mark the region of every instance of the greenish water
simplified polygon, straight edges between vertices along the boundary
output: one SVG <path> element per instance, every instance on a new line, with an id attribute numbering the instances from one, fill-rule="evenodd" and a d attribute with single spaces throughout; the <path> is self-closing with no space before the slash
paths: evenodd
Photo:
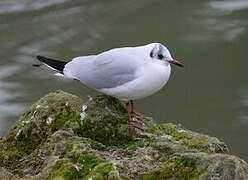
<path id="1" fill-rule="evenodd" d="M 185 68 L 173 67 L 172 74 L 169 82 L 163 90 L 152 96 L 136 102 L 136 108 L 148 116 L 153 116 L 156 121 L 179 123 L 190 129 L 215 136 L 227 143 L 230 148 L 231 153 L 248 160 L 248 78 L 247 73 L 248 61 L 247 57 L 248 35 L 248 1 L 242 0 L 217 1 L 205 0 L 200 1 L 196 0 L 183 1 L 177 0 L 142 0 L 130 1 L 110 0 L 104 1 L 94 0 L 35 0 L 0 0 L 0 7 L 0 89 L 0 136 L 3 136 L 24 109 L 29 106 L 35 101 L 49 92 L 60 89 L 76 94 L 84 98 L 88 95 L 94 95 L 98 93 L 76 82 L 60 80 L 47 71 L 36 69 L 31 66 L 35 61 L 35 55 L 44 55 L 61 59 L 69 60 L 76 56 L 94 54 L 116 47 L 141 45 L 153 42 L 161 42 L 169 48 L 174 58 L 184 62 Z"/>

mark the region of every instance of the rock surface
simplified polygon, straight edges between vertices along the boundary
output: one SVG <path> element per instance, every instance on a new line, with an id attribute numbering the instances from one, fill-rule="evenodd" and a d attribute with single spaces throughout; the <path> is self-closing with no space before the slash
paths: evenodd
<path id="1" fill-rule="evenodd" d="M 6 136 L 0 141 L 0 179 L 48 179 L 59 179 L 118 180 L 138 179 L 145 180 L 155 180 L 159 179 L 178 180 L 244 180 L 248 179 L 248 166 L 246 162 L 234 156 L 228 154 L 227 146 L 216 138 L 197 133 L 186 129 L 179 125 L 169 124 L 157 124 L 152 121 L 142 120 L 142 124 L 147 129 L 143 132 L 128 125 L 128 116 L 122 104 L 114 98 L 102 95 L 84 102 L 76 96 L 60 91 L 49 94 L 41 99 L 27 110 L 10 130 Z"/>

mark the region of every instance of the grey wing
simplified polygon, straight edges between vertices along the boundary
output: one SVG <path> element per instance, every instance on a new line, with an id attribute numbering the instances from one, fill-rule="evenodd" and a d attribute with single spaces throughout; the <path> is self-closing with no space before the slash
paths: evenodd
<path id="1" fill-rule="evenodd" d="M 135 79 L 135 75 L 136 67 L 132 61 L 129 57 L 114 53 L 106 53 L 96 56 L 84 56 L 76 58 L 70 62 L 65 66 L 64 73 L 67 76 L 78 80 L 88 86 L 96 89 L 111 88 L 119 86 Z"/>

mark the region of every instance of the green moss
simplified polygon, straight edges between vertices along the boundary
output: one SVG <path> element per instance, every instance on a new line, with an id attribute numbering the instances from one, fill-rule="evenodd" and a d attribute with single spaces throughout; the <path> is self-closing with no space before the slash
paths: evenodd
<path id="1" fill-rule="evenodd" d="M 68 160 L 58 160 L 56 164 L 53 171 L 51 171 L 49 175 L 45 179 L 49 180 L 50 179 L 54 179 L 56 177 L 62 177 L 67 180 L 74 179 L 78 179 L 78 174 L 77 169 L 73 167 L 71 163 L 70 164 Z"/>
<path id="2" fill-rule="evenodd" d="M 78 161 L 78 163 L 83 165 L 83 168 L 79 171 L 80 177 L 85 177 L 92 169 L 93 168 L 97 165 L 103 162 L 104 161 L 100 159 L 93 156 L 87 155 L 83 156 L 81 156 L 79 157 L 77 163 Z"/>
<path id="3" fill-rule="evenodd" d="M 127 113 L 127 112 L 124 106 L 122 106 L 124 105 L 119 102 L 117 102 L 115 103 L 115 107 L 117 111 L 117 112 L 122 113 L 128 114 Z"/>
<path id="4" fill-rule="evenodd" d="M 71 152 L 73 148 L 73 144 L 71 143 L 65 145 L 65 149 L 64 152 L 66 153 Z"/>
<path id="5" fill-rule="evenodd" d="M 22 176 L 23 172 L 20 168 L 25 168 L 25 165 L 19 160 L 30 154 L 42 143 L 46 141 L 47 137 L 56 131 L 64 127 L 70 126 L 70 122 L 74 122 L 79 119 L 79 115 L 75 109 L 79 107 L 80 100 L 75 96 L 59 92 L 61 93 L 52 93 L 43 98 L 33 105 L 25 112 L 23 114 L 13 127 L 9 131 L 7 135 L 4 139 L 0 144 L 0 159 L 4 159 L 1 161 L 1 165 L 9 170 L 18 174 Z M 50 115 L 56 118 L 50 123 L 47 122 L 47 119 Z M 64 102 L 68 102 L 72 106 L 66 106 Z"/>
<path id="6" fill-rule="evenodd" d="M 175 152 L 172 147 L 166 146 L 167 147 L 161 146 L 163 147 L 152 145 L 152 147 L 153 147 L 161 153 L 168 155 L 170 155 L 174 153 L 175 153 Z"/>
<path id="7" fill-rule="evenodd" d="M 23 116 L 25 117 L 29 117 L 33 114 L 33 110 L 31 109 L 27 110 L 26 112 L 24 112 Z"/>
<path id="8" fill-rule="evenodd" d="M 139 146 L 139 148 L 144 146 L 144 143 L 141 141 L 137 140 L 135 141 L 134 141 L 127 143 L 121 147 L 123 148 L 122 149 L 125 151 L 135 151 Z"/>
<path id="9" fill-rule="evenodd" d="M 15 139 L 15 135 L 13 131 L 9 136 L 7 136 L 4 142 L 0 144 L 0 160 L 1 158 L 0 166 L 5 168 L 22 176 L 24 172 L 19 168 L 24 166 L 20 160 L 21 159 L 27 155 L 29 155 L 39 144 L 40 139 L 38 138 L 40 137 L 35 134 L 30 134 L 29 138 L 23 135 L 19 136 L 18 140 Z"/>
<path id="10" fill-rule="evenodd" d="M 178 132 L 178 126 L 170 124 L 162 124 L 161 127 L 165 133 L 166 134 L 171 136 L 175 138 L 174 139 L 178 141 L 181 140 L 186 139 L 190 139 L 193 137 L 183 132 Z"/>
<path id="11" fill-rule="evenodd" d="M 147 133 L 159 135 L 162 135 L 164 133 L 161 127 L 161 126 L 158 125 L 154 123 L 149 123 L 149 125 L 147 129 L 144 131 Z"/>
<path id="12" fill-rule="evenodd" d="M 143 180 L 155 180 L 159 179 L 178 180 L 197 180 L 201 173 L 197 170 L 196 164 L 196 160 L 190 159 L 183 157 L 179 156 L 175 156 L 175 157 L 168 160 L 164 162 L 164 166 L 160 169 L 154 170 L 145 174 L 140 178 Z"/>
<path id="13" fill-rule="evenodd" d="M 81 123 L 81 128 L 76 131 L 80 135 L 78 136 L 88 137 L 92 139 L 100 142 L 105 145 L 117 146 L 122 145 L 128 142 L 133 141 L 137 133 L 136 133 L 135 129 L 127 124 L 128 120 L 125 115 L 123 119 L 123 117 L 117 117 L 112 115 L 105 109 L 95 107 L 92 111 L 87 111 L 87 116 Z"/>
<path id="14" fill-rule="evenodd" d="M 5 156 L 3 152 L 1 150 L 0 152 L 0 167 L 3 167 L 4 165 L 4 156 Z"/>
<path id="15" fill-rule="evenodd" d="M 201 138 L 195 138 L 193 139 L 189 142 L 183 142 L 185 143 L 181 144 L 187 148 L 192 151 L 193 150 L 197 151 L 198 152 L 204 152 L 209 154 L 218 153 L 223 153 L 223 146 L 220 145 L 222 144 L 216 144 L 212 142 L 207 142 L 207 139 Z"/>
<path id="16" fill-rule="evenodd" d="M 105 95 L 100 95 L 102 96 L 98 96 L 94 98 L 95 105 L 100 108 L 105 108 L 106 106 L 110 109 L 120 114 L 125 114 L 127 117 L 127 113 L 122 103 L 117 99 L 113 97 Z"/>
<path id="17" fill-rule="evenodd" d="M 83 166 L 79 173 L 80 177 L 83 177 L 87 175 L 92 168 L 101 163 L 104 162 L 104 161 L 94 156 L 88 154 L 72 152 L 73 153 L 69 153 L 66 157 L 68 158 L 73 162 L 71 163 L 81 164 Z"/>
<path id="18" fill-rule="evenodd" d="M 189 149 L 195 149 L 200 152 L 210 152 L 208 148 L 207 146 L 206 148 L 206 142 L 203 141 L 205 140 L 199 139 L 197 138 L 198 139 L 194 138 L 196 139 L 193 139 L 189 142 L 183 142 L 185 143 L 181 144 Z"/>
<path id="19" fill-rule="evenodd" d="M 178 132 L 178 126 L 177 126 L 173 124 L 161 124 L 161 125 L 153 123 L 151 123 L 150 122 L 149 127 L 146 132 L 158 135 L 164 135 L 164 134 L 172 136 L 174 139 L 175 140 L 177 141 L 185 139 L 190 139 L 193 137 L 183 132 Z"/>
<path id="20" fill-rule="evenodd" d="M 84 138 L 80 141 L 86 143 L 86 144 L 90 144 L 91 148 L 95 149 L 100 151 L 107 150 L 107 147 L 101 143 L 88 138 Z"/>
<path id="21" fill-rule="evenodd" d="M 185 150 L 186 151 L 194 151 L 201 152 L 214 153 L 218 151 L 223 152 L 223 148 L 225 151 L 225 144 L 223 144 L 222 148 L 221 148 L 217 146 L 221 144 L 218 141 L 218 145 L 215 145 L 216 140 L 213 140 L 213 143 L 211 138 L 199 135 L 192 135 L 188 132 L 180 131 L 181 127 L 171 124 L 160 124 L 162 125 L 155 124 L 151 124 L 147 132 L 152 133 L 158 135 L 164 135 L 164 134 L 168 135 L 172 137 L 172 139 L 168 139 L 168 141 L 172 142 L 177 141 L 176 143 L 181 145 Z M 157 149 L 161 151 L 159 152 L 163 152 L 167 153 L 167 150 L 170 151 L 170 149 Z"/>
<path id="22" fill-rule="evenodd" d="M 169 124 L 158 125 L 152 121 L 143 121 L 147 130 L 142 132 L 127 124 L 129 119 L 123 104 L 114 98 L 107 96 L 99 96 L 85 103 L 86 108 L 84 112 L 86 114 L 85 118 L 81 120 L 79 115 L 82 111 L 82 101 L 75 96 L 61 92 L 56 92 L 48 95 L 40 100 L 25 112 L 13 128 L 12 127 L 7 136 L 0 143 L 0 166 L 17 177 L 26 178 L 26 174 L 33 178 L 37 175 L 43 179 L 83 179 L 102 180 L 107 179 L 111 180 L 122 179 L 128 179 L 129 174 L 134 180 L 139 178 L 144 180 L 157 179 L 181 180 L 197 179 L 201 173 L 196 166 L 197 157 L 194 161 L 192 156 L 185 156 L 186 152 L 197 153 L 200 151 L 210 153 L 226 151 L 225 144 L 220 142 L 216 139 L 189 131 L 177 125 Z M 120 160 L 124 164 L 128 164 L 129 169 L 124 166 L 113 165 L 111 160 Z M 143 175 L 139 175 L 146 169 L 150 170 Z M 137 169 L 136 173 L 130 169 Z M 155 167 L 161 167 L 158 169 L 151 169 Z"/>
<path id="23" fill-rule="evenodd" d="M 120 175 L 121 180 L 131 180 L 129 177 L 122 175 Z"/>
<path id="24" fill-rule="evenodd" d="M 106 96 L 97 96 L 94 100 L 87 103 L 86 117 L 82 120 L 78 121 L 80 127 L 74 131 L 79 135 L 77 136 L 87 137 L 99 142 L 105 145 L 112 146 L 119 146 L 127 143 L 134 140 L 137 134 L 136 130 L 128 124 L 129 119 L 124 107 L 118 100 L 112 97 Z"/>
<path id="25" fill-rule="evenodd" d="M 47 178 L 48 179 L 52 179 L 56 177 L 62 177 L 69 180 L 72 179 L 81 179 L 85 177 L 90 174 L 93 168 L 98 165 L 104 162 L 104 161 L 94 156 L 87 154 L 82 153 L 78 153 L 72 152 L 65 156 L 65 158 L 58 161 L 55 166 L 53 170 L 52 170 Z M 98 170 L 100 171 L 104 174 L 107 170 L 103 168 Z"/>
<path id="26" fill-rule="evenodd" d="M 108 174 L 112 171 L 113 167 L 112 168 L 112 163 L 104 163 L 102 164 L 101 164 L 94 168 L 84 179 L 85 180 L 86 180 L 91 177 L 101 176 L 102 177 L 107 177 Z"/>
<path id="27" fill-rule="evenodd" d="M 61 106 L 59 111 L 58 112 L 55 117 L 55 119 L 52 123 L 51 125 L 52 131 L 55 131 L 66 125 L 66 124 L 68 121 L 71 122 L 75 122 L 79 121 L 80 117 L 80 115 L 74 111 L 72 111 L 70 107 L 65 105 Z"/>

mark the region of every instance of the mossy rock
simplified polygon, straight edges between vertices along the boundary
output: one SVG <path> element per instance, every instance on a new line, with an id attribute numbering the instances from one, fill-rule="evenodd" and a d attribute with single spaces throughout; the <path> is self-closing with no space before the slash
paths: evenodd
<path id="1" fill-rule="evenodd" d="M 123 145 L 132 142 L 137 136 L 137 131 L 132 127 L 127 124 L 129 119 L 127 114 L 121 102 L 115 98 L 105 95 L 98 96 L 93 100 L 89 99 L 89 101 L 85 103 L 83 108 L 85 108 L 83 113 L 84 115 L 83 119 L 81 116 L 80 127 L 77 132 L 79 136 L 88 137 L 92 139 L 100 142 L 106 145 L 113 146 Z"/>
<path id="2" fill-rule="evenodd" d="M 228 150 L 227 146 L 216 138 L 191 131 L 184 128 L 180 125 L 170 124 L 157 124 L 152 121 L 140 120 L 146 130 L 144 132 L 134 128 L 128 124 L 128 116 L 121 102 L 113 97 L 102 95 L 84 102 L 77 96 L 61 91 L 56 91 L 45 96 L 38 101 L 24 112 L 20 118 L 0 142 L 0 179 L 62 179 L 121 180 L 136 179 L 151 180 L 156 179 L 183 180 L 198 179 L 202 180 L 213 179 L 219 180 L 226 179 L 248 179 L 248 166 L 246 162 L 234 156 L 228 154 Z"/>

